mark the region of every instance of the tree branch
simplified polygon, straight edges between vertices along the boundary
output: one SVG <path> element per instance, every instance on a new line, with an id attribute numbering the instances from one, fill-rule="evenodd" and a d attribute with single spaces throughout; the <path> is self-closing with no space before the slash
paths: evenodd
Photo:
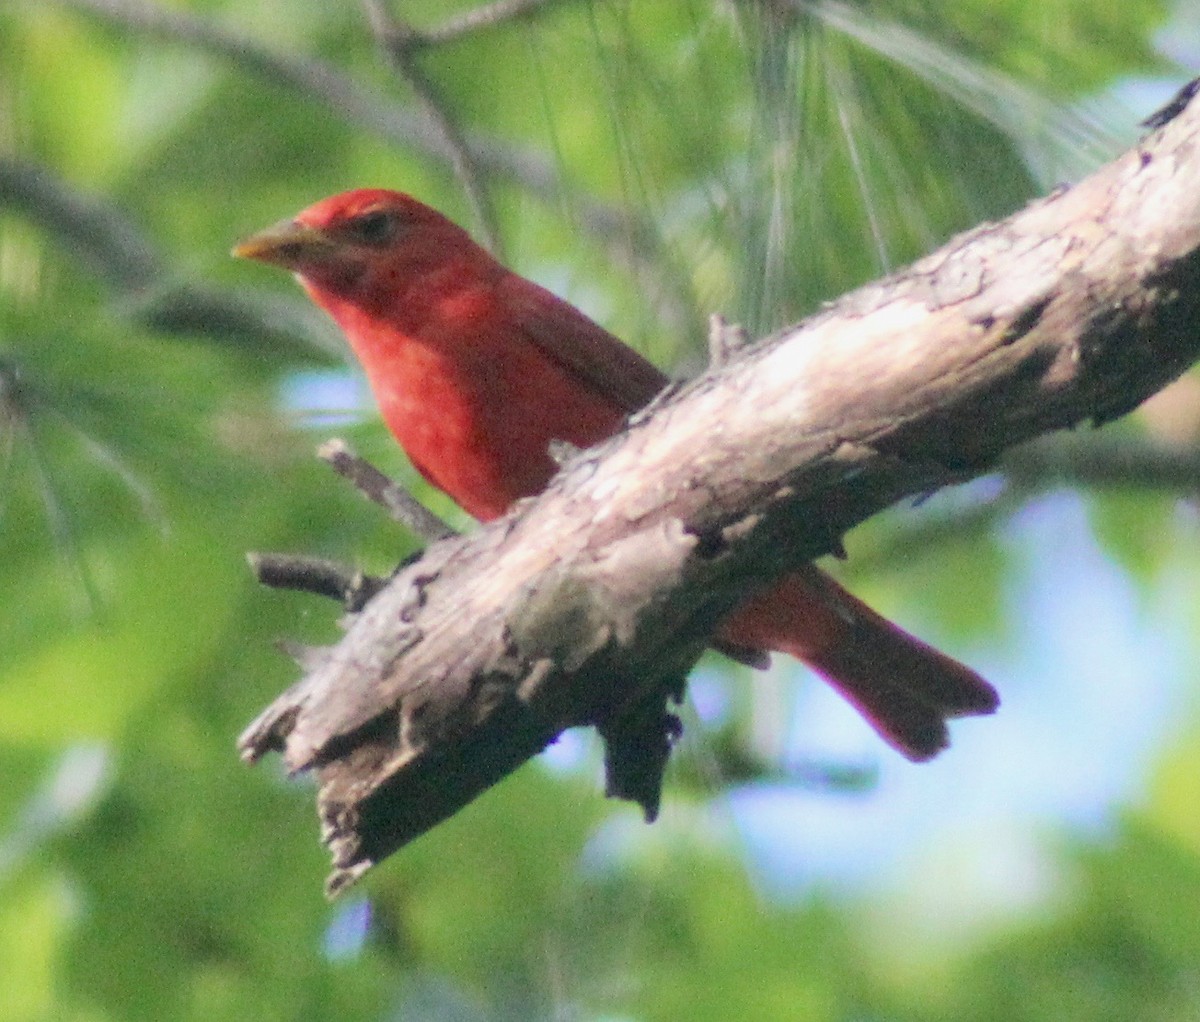
<path id="1" fill-rule="evenodd" d="M 470 150 L 465 133 L 450 112 L 449 105 L 434 82 L 418 63 L 418 52 L 428 41 L 406 22 L 392 16 L 382 0 L 361 0 L 379 48 L 390 65 L 408 84 L 420 101 L 431 124 L 441 137 L 455 175 L 458 179 L 470 204 L 483 241 L 492 254 L 502 259 L 501 239 L 494 207 L 476 159 Z"/>
<path id="2" fill-rule="evenodd" d="M 247 554 L 247 560 L 256 579 L 265 586 L 306 592 L 338 600 L 348 612 L 357 612 L 386 584 L 384 580 L 327 559 L 297 555 L 253 553 Z"/>
<path id="3" fill-rule="evenodd" d="M 546 492 L 471 535 L 436 542 L 371 601 L 325 658 L 246 729 L 239 746 L 248 761 L 279 750 L 290 770 L 315 770 L 323 837 L 334 857 L 333 892 L 441 820 L 576 724 L 597 726 L 608 742 L 610 790 L 634 797 L 653 815 L 663 763 L 679 724 L 666 708 L 718 622 L 751 593 L 831 548 L 844 531 L 900 499 L 983 473 L 1008 449 L 1042 433 L 1123 415 L 1200 357 L 1200 105 L 1195 102 L 1149 139 L 1073 187 L 1060 190 L 1000 223 L 982 225 L 905 270 L 844 297 L 824 312 L 761 343 L 659 402 L 613 441 L 575 457 Z"/>
<path id="4" fill-rule="evenodd" d="M 339 116 L 409 152 L 415 152 L 453 167 L 457 156 L 454 144 L 429 117 L 413 111 L 368 88 L 327 63 L 278 52 L 209 21 L 142 0 L 52 0 L 56 5 L 94 17 L 120 28 L 191 47 L 197 51 L 229 62 L 243 71 L 315 101 Z M 567 199 L 579 227 L 601 240 L 614 256 L 635 267 L 661 276 L 683 318 L 690 310 L 692 295 L 682 293 L 679 274 L 662 274 L 665 257 L 661 237 L 655 226 L 573 187 L 553 164 L 537 151 L 517 148 L 487 135 L 463 132 L 462 140 L 472 161 L 483 171 L 500 176 L 547 202 L 557 203 Z"/>
<path id="5" fill-rule="evenodd" d="M 403 488 L 366 460 L 359 457 L 341 439 L 331 439 L 318 448 L 318 456 L 325 461 L 340 475 L 352 483 L 365 496 L 386 510 L 391 518 L 429 543 L 454 535 L 454 530 Z"/>
<path id="6" fill-rule="evenodd" d="M 112 205 L 76 190 L 43 167 L 0 157 L 0 208 L 9 208 L 36 224 L 121 298 L 129 315 L 153 329 L 170 334 L 200 335 L 224 344 L 238 344 L 253 336 L 266 349 L 323 361 L 344 357 L 343 350 L 321 342 L 326 334 L 312 325 L 318 321 L 306 311 L 300 315 L 290 303 L 251 301 L 239 296 L 179 281 L 161 251 L 126 217 Z"/>
<path id="7" fill-rule="evenodd" d="M 1200 452 L 1192 448 L 1177 448 L 1147 441 L 1141 437 L 1101 435 L 1097 437 L 1069 436 L 1026 446 L 1003 460 L 1004 475 L 1027 491 L 1063 484 L 1100 489 L 1124 489 L 1154 490 L 1190 497 L 1200 494 Z"/>
<path id="8" fill-rule="evenodd" d="M 423 30 L 415 34 L 414 45 L 424 47 L 439 45 L 457 41 L 463 37 L 511 23 L 521 19 L 527 19 L 565 1 L 563 0 L 496 0 L 453 17 L 435 28 Z"/>

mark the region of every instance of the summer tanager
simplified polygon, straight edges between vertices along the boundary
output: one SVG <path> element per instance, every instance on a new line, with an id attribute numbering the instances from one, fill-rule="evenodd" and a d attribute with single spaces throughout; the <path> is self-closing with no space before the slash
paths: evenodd
<path id="1" fill-rule="evenodd" d="M 313 300 L 337 321 L 364 368 L 384 420 L 421 474 L 479 520 L 496 519 L 520 498 L 541 492 L 558 468 L 548 446 L 557 439 L 585 449 L 620 430 L 626 417 L 648 403 L 669 381 L 657 368 L 571 305 L 504 267 L 453 222 L 408 195 L 366 188 L 330 197 L 235 247 L 234 254 L 292 270 Z M 977 674 L 888 622 L 811 564 L 750 599 L 721 624 L 719 638 L 745 650 L 786 652 L 810 665 L 856 706 L 887 742 L 911 760 L 927 760 L 948 744 L 946 717 L 991 713 L 999 703 L 994 689 Z"/>

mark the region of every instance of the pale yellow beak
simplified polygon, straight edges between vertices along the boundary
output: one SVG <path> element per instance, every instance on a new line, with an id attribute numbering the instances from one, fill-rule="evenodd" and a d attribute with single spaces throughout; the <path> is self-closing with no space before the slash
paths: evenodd
<path id="1" fill-rule="evenodd" d="M 237 244 L 230 252 L 234 257 L 254 260 L 296 271 L 332 255 L 338 246 L 321 230 L 288 219 L 257 233 Z"/>

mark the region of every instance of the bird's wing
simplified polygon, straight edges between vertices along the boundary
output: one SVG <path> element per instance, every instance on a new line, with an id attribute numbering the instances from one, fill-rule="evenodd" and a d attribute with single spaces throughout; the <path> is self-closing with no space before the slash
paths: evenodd
<path id="1" fill-rule="evenodd" d="M 593 391 L 612 403 L 628 415 L 646 406 L 671 381 L 657 367 L 573 306 L 532 282 L 515 275 L 507 275 L 501 283 L 503 306 L 510 310 L 526 335 L 538 348 L 584 382 Z M 770 665 L 769 653 L 728 640 L 716 639 L 713 646 L 726 655 L 752 667 L 763 668 Z"/>
<path id="2" fill-rule="evenodd" d="M 532 282 L 515 275 L 508 275 L 501 282 L 503 304 L 513 315 L 513 320 L 537 347 L 626 414 L 633 413 L 648 404 L 669 383 L 669 378 L 646 359 L 573 306 Z"/>

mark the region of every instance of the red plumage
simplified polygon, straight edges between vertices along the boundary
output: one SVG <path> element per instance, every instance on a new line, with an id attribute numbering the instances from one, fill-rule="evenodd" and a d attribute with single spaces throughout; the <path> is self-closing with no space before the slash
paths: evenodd
<path id="1" fill-rule="evenodd" d="M 407 195 L 369 188 L 330 197 L 241 244 L 234 253 L 291 269 L 315 302 L 338 322 L 363 366 L 386 424 L 425 478 L 482 521 L 500 516 L 519 498 L 540 492 L 558 469 L 547 448 L 555 439 L 586 448 L 618 432 L 627 416 L 649 402 L 668 381 L 658 369 L 571 305 L 504 267 L 447 218 Z M 738 647 L 785 652 L 811 665 L 859 709 L 886 741 L 910 759 L 925 760 L 947 745 L 946 717 L 991 713 L 999 703 L 995 691 L 974 672 L 891 624 L 811 564 L 751 599 L 721 625 L 720 637 Z"/>

